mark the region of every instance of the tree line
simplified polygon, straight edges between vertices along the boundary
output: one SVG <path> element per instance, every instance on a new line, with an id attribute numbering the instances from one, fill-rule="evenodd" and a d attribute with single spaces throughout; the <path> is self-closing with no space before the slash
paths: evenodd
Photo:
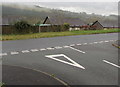
<path id="1" fill-rule="evenodd" d="M 18 34 L 22 34 L 33 33 L 38 33 L 35 31 L 38 31 L 40 26 L 38 24 L 36 25 L 37 24 L 33 25 L 29 24 L 27 21 L 21 20 L 22 21 L 18 21 L 13 24 L 14 29 L 14 33 Z M 40 31 L 42 32 L 55 32 L 68 31 L 69 29 L 69 25 L 70 27 L 69 23 L 65 23 L 62 25 L 57 25 L 45 26 L 41 26 L 41 29 L 44 29 Z"/>

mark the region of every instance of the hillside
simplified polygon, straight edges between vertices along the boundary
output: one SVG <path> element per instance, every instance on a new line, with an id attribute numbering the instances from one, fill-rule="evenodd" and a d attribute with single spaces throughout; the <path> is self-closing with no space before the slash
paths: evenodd
<path id="1" fill-rule="evenodd" d="M 84 12 L 78 13 L 71 12 L 67 11 L 65 11 L 54 9 L 47 8 L 34 5 L 26 5 L 22 4 L 24 5 L 10 4 L 3 4 L 2 7 L 3 20 L 3 24 L 10 24 L 15 22 L 19 20 L 25 20 L 32 24 L 36 23 L 40 21 L 42 23 L 46 16 L 48 16 L 55 19 L 57 18 L 57 20 L 60 19 L 71 19 L 72 22 L 73 19 L 77 19 L 75 18 L 79 19 L 86 24 L 93 22 L 97 20 L 101 22 L 104 26 L 117 26 L 118 23 L 117 22 L 118 17 L 115 15 L 105 16 L 94 14 L 88 14 Z"/>

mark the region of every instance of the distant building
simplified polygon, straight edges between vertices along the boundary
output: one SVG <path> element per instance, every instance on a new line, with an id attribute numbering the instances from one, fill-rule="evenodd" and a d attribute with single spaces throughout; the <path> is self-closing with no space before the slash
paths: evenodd
<path id="1" fill-rule="evenodd" d="M 86 24 L 78 18 L 64 18 L 60 17 L 62 18 L 52 17 L 46 17 L 43 23 L 44 24 L 50 24 L 54 26 L 61 25 L 65 24 L 63 23 L 68 23 L 70 26 L 69 30 L 71 31 L 72 30 L 81 30 L 81 26 Z"/>
<path id="2" fill-rule="evenodd" d="M 100 22 L 96 21 L 92 23 L 90 23 L 86 25 L 81 26 L 81 29 L 84 30 L 96 30 L 103 29 L 104 28 L 102 24 Z"/>
<path id="3" fill-rule="evenodd" d="M 96 21 L 90 24 L 89 25 L 89 30 L 99 30 L 104 28 L 102 24 L 98 21 Z"/>

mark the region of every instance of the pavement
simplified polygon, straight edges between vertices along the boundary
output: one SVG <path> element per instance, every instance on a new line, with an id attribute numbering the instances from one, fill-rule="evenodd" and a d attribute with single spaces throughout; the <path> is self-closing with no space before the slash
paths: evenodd
<path id="1" fill-rule="evenodd" d="M 25 72 L 28 73 L 27 70 L 30 72 L 29 76 L 27 77 L 37 79 L 32 83 L 35 84 L 42 84 L 38 82 L 35 82 L 41 78 L 37 78 L 33 76 L 35 75 L 40 76 L 39 74 L 33 74 L 38 72 L 31 71 L 33 70 L 40 71 L 48 73 L 50 75 L 52 75 L 57 78 L 64 83 L 70 85 L 71 87 L 74 85 L 118 85 L 118 71 L 120 67 L 118 63 L 118 48 L 112 46 L 112 42 L 113 44 L 117 39 L 118 41 L 118 34 L 116 33 L 109 33 L 111 34 L 106 34 L 86 35 L 71 36 L 61 37 L 50 38 L 32 39 L 27 40 L 9 41 L 3 41 L 2 46 L 3 50 L 1 54 L 2 58 L 2 64 L 4 65 L 9 69 L 4 70 L 4 66 L 3 67 L 3 73 L 6 73 L 6 75 L 3 75 L 3 82 L 5 82 L 9 84 L 16 84 L 18 83 L 13 81 L 7 80 L 10 76 L 26 76 L 27 74 L 20 74 Z M 13 70 L 17 70 L 21 72 L 21 73 L 14 73 L 14 75 L 12 75 L 7 71 L 5 70 L 11 70 L 9 68 L 13 68 Z M 27 81 L 23 82 L 19 79 L 21 83 L 18 84 L 26 84 L 28 85 Z M 55 81 L 52 85 L 54 84 L 54 85 L 58 84 L 59 86 L 59 82 Z M 44 83 L 45 81 L 43 83 L 44 85 L 48 83 Z M 12 66 L 17 66 L 15 67 L 10 67 Z"/>

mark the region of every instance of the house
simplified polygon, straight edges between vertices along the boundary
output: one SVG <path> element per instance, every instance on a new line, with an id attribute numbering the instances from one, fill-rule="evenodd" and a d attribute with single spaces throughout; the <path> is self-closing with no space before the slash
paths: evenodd
<path id="1" fill-rule="evenodd" d="M 103 29 L 104 28 L 102 24 L 98 21 L 96 21 L 87 25 L 89 25 L 89 30 L 96 30 Z"/>
<path id="2" fill-rule="evenodd" d="M 71 26 L 69 26 L 70 28 L 69 27 L 70 32 L 72 30 L 80 30 L 82 25 L 85 25 L 85 23 L 81 20 L 78 18 L 70 18 L 56 17 L 46 17 L 43 23 L 44 24 L 50 24 L 54 26 L 64 25 L 62 24 L 67 23 Z"/>

